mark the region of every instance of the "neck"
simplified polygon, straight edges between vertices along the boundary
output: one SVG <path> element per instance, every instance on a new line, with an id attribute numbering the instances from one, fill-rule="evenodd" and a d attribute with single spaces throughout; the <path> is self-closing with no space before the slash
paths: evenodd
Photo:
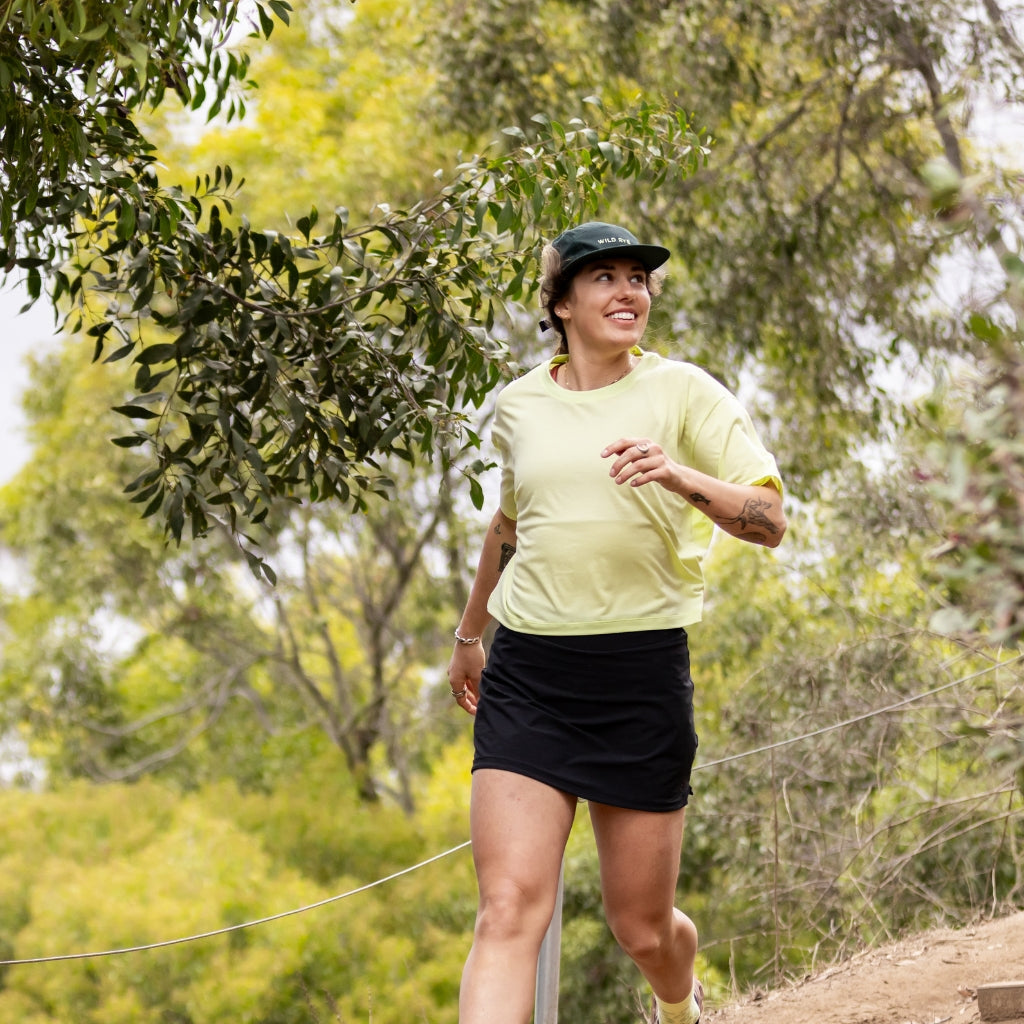
<path id="1" fill-rule="evenodd" d="M 582 359 L 576 359 L 570 354 L 567 361 L 562 365 L 560 379 L 556 376 L 556 380 L 569 390 L 583 391 L 594 390 L 616 383 L 627 375 L 634 367 L 633 353 L 626 351 L 612 360 L 593 363 Z"/>

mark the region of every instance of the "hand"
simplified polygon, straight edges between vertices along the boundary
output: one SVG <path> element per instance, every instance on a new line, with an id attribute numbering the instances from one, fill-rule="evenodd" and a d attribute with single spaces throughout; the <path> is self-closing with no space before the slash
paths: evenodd
<path id="1" fill-rule="evenodd" d="M 454 700 L 462 709 L 471 715 L 475 715 L 478 707 L 480 677 L 486 661 L 486 655 L 481 643 L 471 644 L 464 644 L 456 642 L 448 668 L 448 680 L 452 694 L 461 694 Z"/>
<path id="2" fill-rule="evenodd" d="M 667 490 L 678 493 L 680 467 L 666 455 L 660 445 L 646 438 L 621 438 L 602 450 L 602 458 L 617 456 L 610 469 L 610 476 L 620 485 L 628 482 L 635 487 L 651 482 L 657 482 Z"/>

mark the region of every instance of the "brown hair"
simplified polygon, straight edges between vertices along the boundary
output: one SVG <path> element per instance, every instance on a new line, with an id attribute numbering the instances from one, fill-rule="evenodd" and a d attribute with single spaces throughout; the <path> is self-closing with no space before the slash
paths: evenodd
<path id="1" fill-rule="evenodd" d="M 559 344 L 555 354 L 568 354 L 567 338 L 563 322 L 555 311 L 555 307 L 569 294 L 574 277 L 583 267 L 578 265 L 572 268 L 572 273 L 566 275 L 562 271 L 562 257 L 554 245 L 547 243 L 542 250 L 540 290 L 541 303 L 547 314 L 547 323 L 559 335 Z M 646 282 L 648 293 L 653 297 L 661 293 L 665 274 L 663 270 L 646 271 Z"/>

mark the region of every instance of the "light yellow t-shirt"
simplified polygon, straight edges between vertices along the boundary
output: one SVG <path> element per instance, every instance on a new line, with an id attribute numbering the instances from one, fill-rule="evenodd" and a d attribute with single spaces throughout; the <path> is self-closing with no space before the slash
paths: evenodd
<path id="1" fill-rule="evenodd" d="M 548 361 L 506 386 L 499 396 L 492 437 L 502 463 L 500 508 L 517 526 L 517 549 L 489 599 L 488 610 L 500 623 L 516 631 L 550 635 L 594 634 L 687 626 L 701 619 L 704 590 L 701 562 L 712 538 L 713 523 L 679 496 L 654 483 L 638 487 L 616 484 L 609 474 L 614 457 L 601 458 L 601 449 L 621 437 L 647 438 L 658 443 L 673 460 L 730 483 L 782 485 L 775 459 L 762 445 L 745 410 L 728 390 L 699 367 L 645 352 L 631 373 L 615 384 L 592 391 L 570 392 L 553 382 Z"/>

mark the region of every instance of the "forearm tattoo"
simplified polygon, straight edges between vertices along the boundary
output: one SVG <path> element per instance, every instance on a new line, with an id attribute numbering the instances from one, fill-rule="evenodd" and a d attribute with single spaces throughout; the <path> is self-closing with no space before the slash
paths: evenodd
<path id="1" fill-rule="evenodd" d="M 740 535 L 753 539 L 764 539 L 766 535 L 761 529 L 770 534 L 777 534 L 779 529 L 768 513 L 772 508 L 772 503 L 760 498 L 751 498 L 746 501 L 740 514 L 734 517 L 715 517 L 715 521 L 721 526 L 740 525 Z"/>
<path id="2" fill-rule="evenodd" d="M 502 541 L 499 560 L 499 573 L 503 571 L 515 553 L 516 549 L 514 545 Z M 500 536 L 502 533 L 501 524 L 497 523 L 494 527 L 494 533 Z"/>
<path id="3" fill-rule="evenodd" d="M 499 572 L 503 571 L 515 553 L 516 549 L 514 546 L 506 542 L 502 542 L 499 563 Z"/>

